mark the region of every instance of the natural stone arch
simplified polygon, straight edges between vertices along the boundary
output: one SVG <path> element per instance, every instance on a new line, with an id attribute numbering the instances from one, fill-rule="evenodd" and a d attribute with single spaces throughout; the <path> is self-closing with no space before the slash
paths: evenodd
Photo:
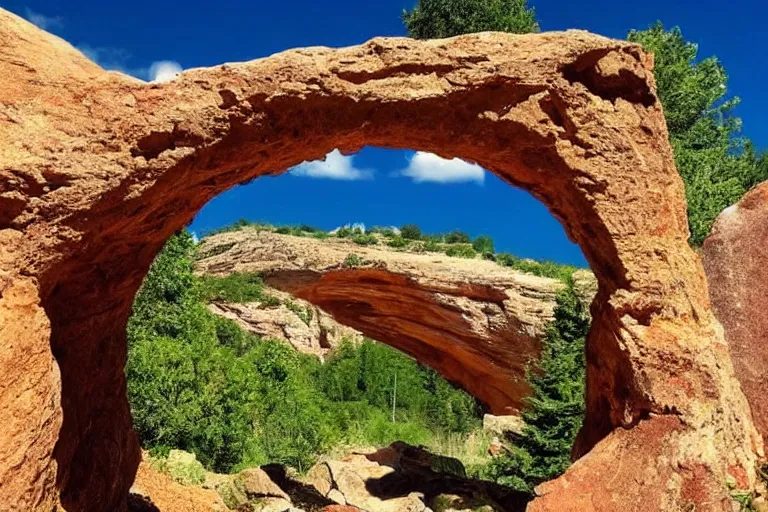
<path id="1" fill-rule="evenodd" d="M 161 244 L 217 193 L 253 177 L 280 172 L 304 160 L 318 159 L 335 147 L 347 152 L 369 145 L 423 150 L 474 161 L 543 201 L 582 248 L 599 281 L 588 348 L 588 414 L 576 451 L 593 450 L 563 477 L 542 487 L 547 495 L 532 504 L 534 510 L 681 509 L 692 503 L 705 510 L 730 510 L 724 482 L 731 473 L 741 486 L 754 483 L 755 452 L 760 450 L 748 408 L 735 379 L 721 329 L 710 311 L 700 260 L 688 246 L 683 185 L 675 171 L 661 108 L 655 96 L 650 59 L 635 45 L 579 32 L 519 36 L 484 34 L 430 42 L 381 38 L 354 48 L 294 50 L 252 62 L 187 72 L 169 85 L 146 84 L 97 67 L 64 42 L 0 10 L 0 74 L 4 95 L 0 116 L 0 405 L 10 415 L 5 436 L 0 441 L 0 500 L 14 510 L 49 510 L 58 492 L 66 510 L 120 510 L 140 456 L 124 392 L 125 326 L 134 294 Z"/>

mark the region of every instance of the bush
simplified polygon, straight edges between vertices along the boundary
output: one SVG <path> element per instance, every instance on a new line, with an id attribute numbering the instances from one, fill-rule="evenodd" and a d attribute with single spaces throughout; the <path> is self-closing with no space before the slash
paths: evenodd
<path id="1" fill-rule="evenodd" d="M 464 245 L 454 245 L 446 249 L 445 254 L 452 257 L 466 258 L 469 259 L 476 258 L 477 254 L 474 249 L 470 246 Z"/>
<path id="2" fill-rule="evenodd" d="M 409 244 L 408 240 L 399 235 L 397 235 L 390 240 L 387 244 L 389 247 L 396 248 L 406 248 Z"/>
<path id="3" fill-rule="evenodd" d="M 390 227 L 375 226 L 367 230 L 367 233 L 372 234 L 379 234 L 388 238 L 395 237 L 396 233 L 394 229 Z"/>
<path id="4" fill-rule="evenodd" d="M 352 236 L 353 232 L 351 228 L 346 226 L 338 229 L 335 234 L 338 238 L 348 238 Z"/>
<path id="5" fill-rule="evenodd" d="M 527 259 L 522 259 L 516 256 L 506 253 L 500 253 L 496 255 L 496 262 L 504 266 L 516 269 L 522 272 L 528 273 L 542 277 L 547 277 L 557 279 L 566 282 L 570 279 L 572 275 L 577 269 L 576 267 L 557 263 L 549 261 L 538 261 Z"/>
<path id="6" fill-rule="evenodd" d="M 421 233 L 420 229 L 417 225 L 413 224 L 406 224 L 401 227 L 400 230 L 402 238 L 409 240 L 417 240 L 421 239 Z"/>
<path id="7" fill-rule="evenodd" d="M 472 246 L 475 251 L 482 254 L 485 253 L 494 254 L 494 243 L 492 238 L 488 236 L 483 235 L 478 237 L 472 242 Z"/>
<path id="8" fill-rule="evenodd" d="M 203 300 L 210 302 L 223 301 L 234 303 L 260 302 L 266 305 L 277 305 L 281 302 L 277 299 L 265 294 L 263 281 L 260 273 L 246 272 L 236 272 L 223 277 L 205 275 L 200 278 L 201 293 Z"/>
<path id="9" fill-rule="evenodd" d="M 470 239 L 469 235 L 461 231 L 456 230 L 449 233 L 444 237 L 445 243 L 454 244 L 461 244 L 470 243 Z"/>
<path id="10" fill-rule="evenodd" d="M 360 234 L 353 236 L 352 241 L 357 244 L 365 246 L 368 245 L 375 245 L 379 242 L 375 236 L 367 234 L 365 235 Z"/>
<path id="11" fill-rule="evenodd" d="M 343 267 L 348 268 L 352 268 L 360 266 L 363 264 L 363 260 L 357 255 L 353 253 L 349 253 L 346 257 L 342 264 Z"/>

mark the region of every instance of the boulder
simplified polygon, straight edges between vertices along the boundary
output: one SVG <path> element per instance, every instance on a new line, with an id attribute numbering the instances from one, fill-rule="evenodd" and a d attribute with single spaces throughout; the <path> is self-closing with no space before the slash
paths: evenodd
<path id="1" fill-rule="evenodd" d="M 485 414 L 483 418 L 483 430 L 505 437 L 512 435 L 522 435 L 525 425 L 525 424 L 521 417 L 517 415 L 496 416 L 489 414 Z"/>
<path id="2" fill-rule="evenodd" d="M 152 463 L 145 459 L 139 466 L 135 481 L 130 489 L 129 512 L 226 512 L 230 510 L 215 491 L 196 485 L 182 485 L 171 477 L 157 470 Z"/>
<path id="3" fill-rule="evenodd" d="M 737 203 L 721 213 L 715 223 L 712 232 L 703 244 L 702 253 L 713 308 L 723 327 L 738 378 L 750 404 L 756 425 L 763 437 L 764 442 L 768 443 L 768 353 L 768 261 L 768 181 L 752 189 Z"/>
<path id="4" fill-rule="evenodd" d="M 216 490 L 228 507 L 233 510 L 246 505 L 257 505 L 261 507 L 269 506 L 277 509 L 285 503 L 291 505 L 289 496 L 276 484 L 272 480 L 266 472 L 259 468 L 249 468 L 233 475 L 208 474 L 204 487 Z M 284 509 L 280 508 L 279 512 Z"/>

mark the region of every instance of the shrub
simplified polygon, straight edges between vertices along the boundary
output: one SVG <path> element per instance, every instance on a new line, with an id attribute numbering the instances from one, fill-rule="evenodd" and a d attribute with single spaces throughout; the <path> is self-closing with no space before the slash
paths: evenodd
<path id="1" fill-rule="evenodd" d="M 340 238 L 347 238 L 352 236 L 353 232 L 351 228 L 347 226 L 344 226 L 336 230 L 335 236 L 339 237 Z"/>
<path id="2" fill-rule="evenodd" d="M 290 300 L 288 300 L 284 303 L 287 308 L 293 312 L 308 326 L 309 326 L 313 317 L 313 310 L 309 307 L 303 307 L 296 303 Z"/>
<path id="3" fill-rule="evenodd" d="M 368 234 L 362 235 L 364 234 L 359 234 L 352 237 L 352 241 L 356 244 L 365 246 L 368 245 L 375 245 L 379 242 L 375 236 Z"/>
<path id="4" fill-rule="evenodd" d="M 488 236 L 483 235 L 478 237 L 472 242 L 472 246 L 475 251 L 479 253 L 485 253 L 494 254 L 494 243 L 492 238 Z"/>
<path id="5" fill-rule="evenodd" d="M 399 235 L 397 235 L 390 240 L 387 244 L 389 247 L 396 248 L 406 248 L 409 244 L 408 240 Z"/>
<path id="6" fill-rule="evenodd" d="M 409 240 L 417 240 L 421 239 L 421 233 L 420 229 L 417 225 L 413 224 L 405 224 L 400 229 L 400 233 L 403 238 Z"/>
<path id="7" fill-rule="evenodd" d="M 321 231 L 315 231 L 317 232 L 313 232 L 311 236 L 314 238 L 323 240 L 328 238 L 328 233 Z"/>
<path id="8" fill-rule="evenodd" d="M 236 272 L 223 277 L 205 275 L 200 278 L 200 286 L 203 299 L 210 302 L 217 301 L 223 301 L 235 303 L 262 302 L 260 303 L 272 306 L 280 304 L 279 300 L 264 293 L 264 284 L 260 274 L 251 272 Z"/>
<path id="9" fill-rule="evenodd" d="M 461 231 L 456 230 L 449 233 L 444 237 L 445 243 L 454 244 L 459 244 L 470 243 L 470 239 L 469 235 Z"/>
<path id="10" fill-rule="evenodd" d="M 353 253 L 349 253 L 346 257 L 342 264 L 343 267 L 347 268 L 351 268 L 360 266 L 363 264 L 363 260 L 357 255 Z"/>
<path id="11" fill-rule="evenodd" d="M 397 234 L 394 229 L 390 227 L 375 226 L 367 230 L 367 233 L 372 234 L 379 234 L 386 237 L 391 238 Z"/>
<path id="12" fill-rule="evenodd" d="M 445 252 L 446 255 L 453 257 L 465 258 L 469 259 L 476 258 L 477 254 L 474 249 L 470 246 L 466 245 L 454 245 L 447 248 Z"/>

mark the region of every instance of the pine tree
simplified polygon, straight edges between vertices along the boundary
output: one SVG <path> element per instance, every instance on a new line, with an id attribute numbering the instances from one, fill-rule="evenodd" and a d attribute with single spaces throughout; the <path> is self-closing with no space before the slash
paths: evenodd
<path id="1" fill-rule="evenodd" d="M 586 336 L 589 330 L 590 320 L 581 301 L 574 291 L 572 281 L 558 294 L 554 318 L 547 328 L 543 342 L 541 358 L 535 368 L 529 370 L 528 379 L 532 389 L 523 417 L 526 423 L 523 433 L 512 440 L 514 445 L 508 454 L 494 460 L 486 470 L 486 476 L 502 484 L 524 491 L 531 492 L 535 486 L 542 482 L 556 477 L 563 473 L 571 463 L 570 457 L 571 447 L 582 423 L 585 410 L 584 394 L 585 388 L 585 371 L 584 348 Z"/>

